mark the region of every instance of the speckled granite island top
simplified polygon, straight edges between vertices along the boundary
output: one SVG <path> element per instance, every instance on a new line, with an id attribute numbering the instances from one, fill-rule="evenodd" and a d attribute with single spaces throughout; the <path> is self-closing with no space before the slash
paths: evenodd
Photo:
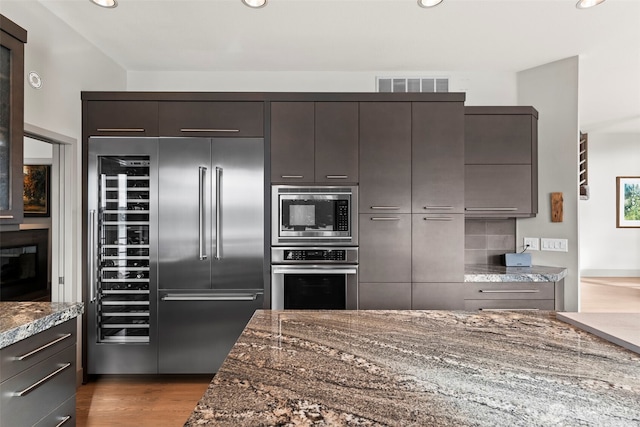
<path id="1" fill-rule="evenodd" d="M 561 280 L 566 277 L 567 271 L 565 268 L 540 266 L 522 267 L 507 267 L 495 265 L 477 265 L 465 265 L 465 269 L 464 282 L 556 282 Z"/>
<path id="2" fill-rule="evenodd" d="M 455 426 L 639 426 L 640 420 L 640 356 L 555 319 L 555 313 L 414 311 L 257 311 L 185 425 L 190 426 Z"/>
<path id="3" fill-rule="evenodd" d="M 76 317 L 83 312 L 83 303 L 63 303 L 41 302 L 0 302 L 0 349 L 4 348 L 19 341 L 27 338 Z"/>

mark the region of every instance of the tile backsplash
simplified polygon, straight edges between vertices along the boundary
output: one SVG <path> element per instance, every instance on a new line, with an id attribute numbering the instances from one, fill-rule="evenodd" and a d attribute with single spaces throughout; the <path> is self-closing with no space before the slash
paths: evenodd
<path id="1" fill-rule="evenodd" d="M 467 219 L 465 222 L 465 264 L 479 264 L 502 265 L 502 255 L 506 253 L 512 253 L 516 251 L 516 219 L 489 220 L 475 219 Z"/>

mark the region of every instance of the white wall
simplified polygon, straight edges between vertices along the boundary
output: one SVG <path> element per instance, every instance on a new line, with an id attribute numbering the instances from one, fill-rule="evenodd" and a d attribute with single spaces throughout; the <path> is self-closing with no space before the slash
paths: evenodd
<path id="1" fill-rule="evenodd" d="M 588 172 L 590 192 L 590 199 L 579 201 L 580 239 L 580 268 L 582 276 L 640 277 L 640 228 L 616 228 L 616 176 L 640 176 L 640 134 L 590 133 L 588 137 Z"/>
<path id="2" fill-rule="evenodd" d="M 539 212 L 536 218 L 518 220 L 516 227 L 517 246 L 521 247 L 523 237 L 563 238 L 569 241 L 569 252 L 532 252 L 532 262 L 536 265 L 542 265 L 564 267 L 568 269 L 568 275 L 565 281 L 565 311 L 578 311 L 579 300 L 578 241 L 578 214 L 577 210 L 578 194 L 578 162 L 577 157 L 579 136 L 578 107 L 579 62 L 578 56 L 547 64 L 518 73 L 518 105 L 532 105 L 539 111 L 538 132 L 538 160 Z M 550 200 L 550 192 L 562 192 L 564 201 L 564 221 L 560 223 L 551 223 Z"/>
<path id="3" fill-rule="evenodd" d="M 27 30 L 28 40 L 25 46 L 25 74 L 32 70 L 39 73 L 43 82 L 42 88 L 38 90 L 31 88 L 25 79 L 25 122 L 76 140 L 75 150 L 75 172 L 76 179 L 71 182 L 77 183 L 75 202 L 71 214 L 74 218 L 73 237 L 76 243 L 76 250 L 73 255 L 74 259 L 79 259 L 81 244 L 81 182 L 80 178 L 81 162 L 81 90 L 126 90 L 126 71 L 69 27 L 35 0 L 0 0 L 0 13 Z M 79 262 L 74 278 L 66 277 L 66 283 L 70 283 L 73 288 L 76 302 L 81 300 L 80 270 L 81 266 Z"/>
<path id="4" fill-rule="evenodd" d="M 465 105 L 516 105 L 516 74 L 509 72 L 444 72 L 440 71 L 356 72 L 178 72 L 152 72 L 128 71 L 127 91 L 213 91 L 264 92 L 376 92 L 376 77 L 400 76 L 404 77 L 425 76 L 439 76 L 450 77 L 450 92 L 467 92 Z"/>

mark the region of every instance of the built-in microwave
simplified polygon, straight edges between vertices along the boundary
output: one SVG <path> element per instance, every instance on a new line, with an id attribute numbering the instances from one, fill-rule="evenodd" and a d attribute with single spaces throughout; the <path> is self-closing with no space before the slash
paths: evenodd
<path id="1" fill-rule="evenodd" d="M 301 186 L 277 185 L 272 187 L 272 245 L 348 245 L 358 246 L 357 223 L 358 190 L 357 186 Z"/>

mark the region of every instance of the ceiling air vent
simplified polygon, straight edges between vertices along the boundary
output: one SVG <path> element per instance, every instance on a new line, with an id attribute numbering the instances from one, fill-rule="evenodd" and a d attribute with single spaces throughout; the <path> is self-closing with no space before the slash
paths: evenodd
<path id="1" fill-rule="evenodd" d="M 449 92 L 449 79 L 442 77 L 377 77 L 377 88 L 378 92 Z"/>

